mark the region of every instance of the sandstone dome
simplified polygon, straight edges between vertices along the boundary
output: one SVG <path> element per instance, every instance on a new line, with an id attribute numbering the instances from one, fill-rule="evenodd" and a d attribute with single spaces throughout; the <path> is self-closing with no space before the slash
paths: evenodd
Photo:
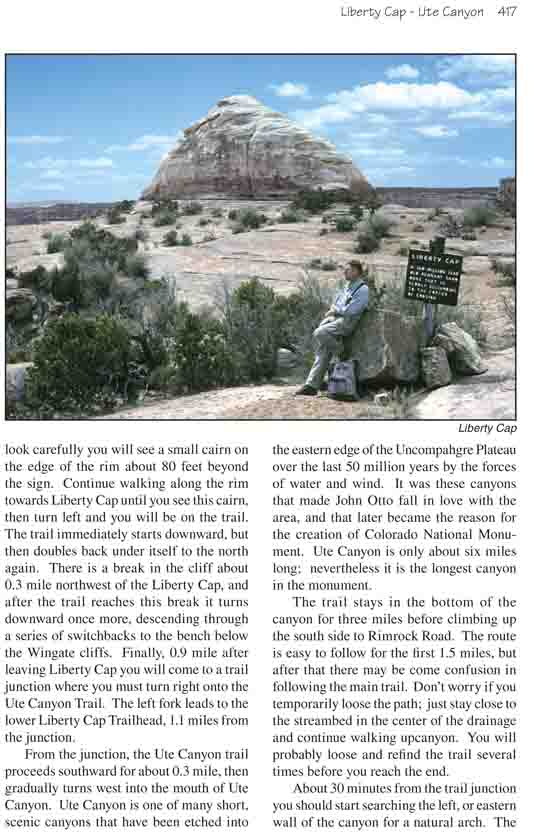
<path id="1" fill-rule="evenodd" d="M 366 179 L 349 158 L 339 153 L 333 144 L 322 138 L 318 138 L 283 114 L 273 111 L 251 96 L 237 95 L 223 98 L 205 116 L 184 131 L 184 136 L 163 159 L 153 181 L 143 192 L 142 199 L 177 198 L 196 195 L 257 196 L 263 197 L 285 195 L 300 189 L 340 189 L 367 194 L 371 189 Z"/>

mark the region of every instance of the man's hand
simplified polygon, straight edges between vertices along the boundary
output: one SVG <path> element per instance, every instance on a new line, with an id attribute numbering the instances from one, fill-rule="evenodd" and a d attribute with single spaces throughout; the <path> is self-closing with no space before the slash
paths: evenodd
<path id="1" fill-rule="evenodd" d="M 335 307 L 331 307 L 328 311 L 327 310 L 326 317 L 337 317 L 339 314 Z"/>

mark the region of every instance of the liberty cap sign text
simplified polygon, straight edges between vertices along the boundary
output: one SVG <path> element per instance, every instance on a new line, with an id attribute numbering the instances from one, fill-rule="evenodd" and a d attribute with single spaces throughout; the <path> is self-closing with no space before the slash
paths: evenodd
<path id="1" fill-rule="evenodd" d="M 462 271 L 463 258 L 461 256 L 443 253 L 439 254 L 423 250 L 410 250 L 408 261 L 404 296 L 408 299 L 421 301 L 431 304 L 457 305 L 460 279 Z"/>

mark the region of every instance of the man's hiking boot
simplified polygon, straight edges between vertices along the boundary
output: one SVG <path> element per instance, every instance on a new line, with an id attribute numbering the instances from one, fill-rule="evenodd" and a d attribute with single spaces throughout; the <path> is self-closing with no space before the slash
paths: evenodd
<path id="1" fill-rule="evenodd" d="M 300 388 L 296 391 L 295 395 L 313 396 L 317 395 L 317 390 L 309 385 L 305 384 Z"/>

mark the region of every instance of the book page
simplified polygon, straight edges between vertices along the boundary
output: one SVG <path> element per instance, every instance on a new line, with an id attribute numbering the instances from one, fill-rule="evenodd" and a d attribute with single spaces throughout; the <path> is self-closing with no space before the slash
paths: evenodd
<path id="1" fill-rule="evenodd" d="M 526 223 L 525 184 L 516 211 L 516 148 L 527 148 L 529 55 L 524 39 L 531 12 L 524 6 L 280 4 L 261 7 L 235 3 L 172 7 L 74 9 L 58 2 L 44 9 L 9 9 L 3 29 L 5 142 L 3 376 L 1 459 L 1 823 L 3 829 L 320 830 L 527 829 L 529 566 L 525 547 L 528 389 L 525 374 L 527 279 L 517 288 L 518 229 Z M 521 180 L 528 177 L 528 155 L 521 149 Z"/>

